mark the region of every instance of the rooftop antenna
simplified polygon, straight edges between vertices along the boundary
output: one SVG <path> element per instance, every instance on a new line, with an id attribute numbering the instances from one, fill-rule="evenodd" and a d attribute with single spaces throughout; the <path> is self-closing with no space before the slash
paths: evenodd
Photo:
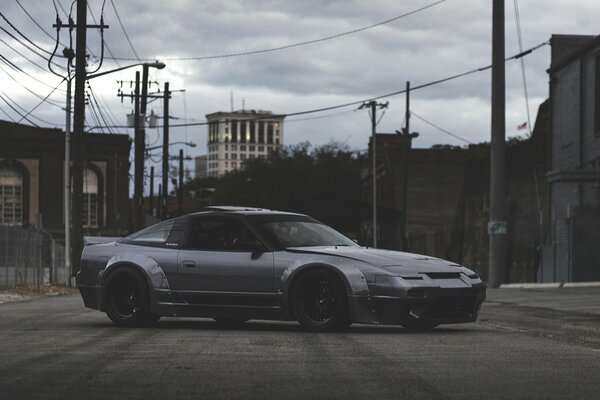
<path id="1" fill-rule="evenodd" d="M 233 90 L 230 90 L 230 111 L 233 112 L 234 110 L 234 99 Z"/>
<path id="2" fill-rule="evenodd" d="M 242 111 L 246 110 L 245 109 L 245 100 L 243 97 L 242 102 Z"/>

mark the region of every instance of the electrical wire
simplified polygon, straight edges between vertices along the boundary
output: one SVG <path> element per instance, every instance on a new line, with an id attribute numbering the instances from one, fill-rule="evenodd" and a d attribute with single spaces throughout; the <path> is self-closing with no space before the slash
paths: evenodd
<path id="1" fill-rule="evenodd" d="M 49 104 L 52 104 L 48 99 L 50 95 L 52 95 L 56 90 L 62 83 L 62 82 L 66 80 L 66 78 L 65 78 L 44 98 L 32 109 L 22 118 L 17 122 L 21 122 L 21 120 L 27 116 L 28 116 L 34 111 L 42 104 L 47 101 Z M 39 119 L 41 118 L 36 118 L 39 120 L 43 122 L 47 123 L 49 122 Z M 48 123 L 50 124 L 52 125 L 52 123 Z"/>
<path id="2" fill-rule="evenodd" d="M 4 101 L 12 110 L 20 116 L 27 120 L 28 122 L 34 126 L 39 128 L 39 126 L 32 121 L 25 117 L 24 116 L 23 114 L 7 101 L 4 97 L 5 96 L 14 103 L 17 107 L 22 109 L 24 112 L 25 110 L 17 104 L 14 100 L 4 93 L 0 91 L 0 99 Z"/>
<path id="3" fill-rule="evenodd" d="M 53 86 L 35 77 L 15 64 L 9 60 L 4 56 L 0 53 L 0 60 L 13 69 L 25 75 L 31 79 L 50 88 L 54 87 Z M 62 89 L 57 89 L 62 92 L 66 92 L 66 90 Z"/>
<path id="4" fill-rule="evenodd" d="M 446 134 L 469 144 L 474 144 L 474 142 L 455 134 L 425 119 L 412 111 L 411 110 L 410 115 L 415 117 L 425 123 L 437 129 Z"/>
<path id="5" fill-rule="evenodd" d="M 37 49 L 49 55 L 52 54 L 52 53 L 38 45 L 31 40 L 26 36 L 7 19 L 4 14 L 0 11 L 0 17 L 15 31 L 24 39 L 29 43 L 35 47 Z M 3 27 L 2 30 L 3 30 L 8 33 Z"/>
<path id="6" fill-rule="evenodd" d="M 110 0 L 110 2 L 114 11 L 120 26 L 124 34 L 126 39 L 130 46 L 135 56 L 137 61 L 142 61 L 136 51 L 126 31 L 122 22 L 119 14 L 113 0 Z"/>
<path id="7" fill-rule="evenodd" d="M 61 104 L 54 101 L 48 99 L 48 95 L 44 98 L 34 91 L 28 88 L 20 81 L 7 72 L 4 68 L 5 67 L 0 66 L 0 70 L 1 70 L 10 78 L 22 87 L 27 91 L 32 94 L 39 99 L 40 99 L 49 103 L 48 104 L 52 105 L 58 108 L 62 109 L 63 106 Z M 50 94 L 55 93 L 53 92 L 57 89 L 55 87 L 51 93 L 50 91 Z"/>
<path id="8" fill-rule="evenodd" d="M 309 110 L 275 115 L 280 117 L 286 117 L 311 114 L 329 111 L 358 105 L 366 102 L 373 101 L 406 93 L 406 88 L 400 90 L 368 98 L 341 104 Z M 413 91 L 429 87 L 457 79 L 476 73 L 491 69 L 492 65 L 488 65 L 483 67 L 477 68 L 461 73 L 453 75 L 440 79 L 412 87 L 410 90 Z M 527 55 L 546 45 L 549 45 L 549 42 L 543 42 L 522 52 L 507 58 L 505 58 L 505 62 L 518 59 Z M 173 124 L 168 125 L 173 128 L 192 126 L 201 126 L 208 125 L 208 122 L 199 122 L 195 123 Z M 270 115 L 266 117 L 257 117 L 256 120 L 267 118 L 272 118 L 274 115 Z M 127 126 L 113 126 L 113 128 L 127 128 Z"/>
<path id="9" fill-rule="evenodd" d="M 1 26 L 0 29 L 24 47 L 33 53 L 45 60 L 48 61 L 47 57 L 39 53 L 37 50 L 33 49 L 26 44 L 24 43 L 18 38 Z M 59 64 L 53 63 L 58 67 L 63 68 Z"/>
<path id="10" fill-rule="evenodd" d="M 39 29 L 47 35 L 47 36 L 53 40 L 55 39 L 54 36 L 44 29 L 32 16 L 25 8 L 21 3 L 19 0 L 15 0 L 16 2 L 23 11 Z"/>
<path id="11" fill-rule="evenodd" d="M 528 136 L 531 136 L 532 133 L 531 128 L 531 121 L 530 112 L 528 91 L 526 75 L 525 66 L 525 62 L 524 58 L 520 58 L 521 71 L 522 75 L 523 86 L 525 99 L 527 116 L 527 124 Z M 515 18 L 516 22 L 517 34 L 518 38 L 519 50 L 521 53 L 523 50 L 523 44 L 521 27 L 518 0 L 514 0 Z"/>
<path id="12" fill-rule="evenodd" d="M 45 72 L 47 72 L 46 68 L 43 67 L 36 63 L 26 56 L 21 53 L 9 44 L 2 39 L 0 37 L 0 42 L 2 43 L 12 50 L 17 54 L 38 68 L 44 71 Z"/>
<path id="13" fill-rule="evenodd" d="M 368 30 L 387 24 L 391 23 L 426 10 L 445 2 L 446 0 L 439 0 L 419 8 L 380 22 L 370 25 L 321 38 L 294 43 L 271 48 L 234 53 L 215 55 L 192 57 L 163 58 L 164 61 L 180 61 L 203 60 L 237 57 L 268 53 L 323 42 L 362 32 Z M 120 60 L 154 61 L 154 59 L 140 59 L 134 49 L 137 59 L 127 58 L 114 58 Z M 120 20 L 117 13 L 117 18 Z"/>

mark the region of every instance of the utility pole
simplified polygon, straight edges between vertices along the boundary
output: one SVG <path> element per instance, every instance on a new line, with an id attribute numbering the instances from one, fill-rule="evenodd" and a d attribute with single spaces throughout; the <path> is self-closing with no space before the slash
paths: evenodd
<path id="1" fill-rule="evenodd" d="M 488 282 L 491 287 L 496 288 L 506 281 L 507 243 L 507 229 L 505 200 L 506 194 L 505 155 L 505 9 L 504 0 L 493 0 L 492 65 L 492 77 L 491 100 L 492 104 L 491 117 L 491 131 L 490 180 L 490 220 L 488 224 L 489 244 L 489 261 Z"/>
<path id="2" fill-rule="evenodd" d="M 379 103 L 373 100 L 363 103 L 358 109 L 370 108 L 371 119 L 372 143 L 371 147 L 372 165 L 372 178 L 373 182 L 372 187 L 372 226 L 373 242 L 372 247 L 376 248 L 378 244 L 377 243 L 377 173 L 376 150 L 376 124 L 377 126 L 376 112 L 377 108 L 382 109 L 387 108 L 389 103 Z"/>
<path id="3" fill-rule="evenodd" d="M 182 213 L 183 197 L 183 188 L 184 160 L 183 149 L 179 149 L 179 173 L 178 194 L 178 203 L 179 215 L 183 214 Z"/>
<path id="4" fill-rule="evenodd" d="M 408 243 L 406 229 L 407 231 L 407 203 L 408 181 L 409 158 L 412 146 L 412 140 L 420 135 L 416 132 L 410 133 L 410 82 L 406 81 L 406 96 L 405 127 L 402 132 L 396 131 L 399 134 L 405 139 L 404 148 L 403 172 L 402 211 L 402 217 L 400 227 L 401 250 L 406 251 L 410 251 Z"/>
<path id="5" fill-rule="evenodd" d="M 149 208 L 150 212 L 153 217 L 155 216 L 154 207 L 154 168 L 155 167 L 151 166 L 150 171 L 150 185 L 149 204 Z"/>
<path id="6" fill-rule="evenodd" d="M 83 163 L 85 150 L 84 145 L 83 138 L 85 119 L 85 96 L 86 70 L 86 42 L 87 20 L 87 0 L 77 0 L 76 52 L 74 107 L 73 131 L 71 137 L 73 148 L 72 178 L 73 182 L 72 187 L 72 241 L 71 256 L 72 274 L 75 274 L 79 269 L 80 258 L 83 248 Z"/>
<path id="7" fill-rule="evenodd" d="M 141 136 L 140 131 L 140 76 L 139 71 L 136 71 L 134 97 L 134 176 L 133 215 L 133 230 L 136 231 L 141 228 L 142 211 L 140 210 L 142 201 L 141 198 L 143 194 L 140 190 L 143 186 L 143 177 L 144 155 L 145 151 L 140 140 Z"/>
<path id="8" fill-rule="evenodd" d="M 69 17 L 69 24 L 62 24 L 57 18 L 57 23 L 52 26 L 58 29 L 67 28 L 76 30 L 75 69 L 75 88 L 73 110 L 71 108 L 71 77 L 67 76 L 67 120 L 65 136 L 65 170 L 64 174 L 65 184 L 65 249 L 68 253 L 64 256 L 68 259 L 65 263 L 68 272 L 73 276 L 79 269 L 79 263 L 83 245 L 83 172 L 85 153 L 83 138 L 85 121 L 85 85 L 87 78 L 86 32 L 88 28 L 104 29 L 109 27 L 101 21 L 101 25 L 87 25 L 87 0 L 77 0 L 77 20 L 75 24 Z M 70 64 L 73 57 L 72 48 L 62 50 Z M 71 110 L 73 113 L 73 130 L 71 131 Z M 69 184 L 72 176 L 72 186 Z M 71 154 L 73 155 L 71 164 Z"/>
<path id="9" fill-rule="evenodd" d="M 167 218 L 168 210 L 167 211 L 168 203 L 168 187 L 169 165 L 169 100 L 170 98 L 169 83 L 165 81 L 163 96 L 163 104 L 164 108 L 163 113 L 163 143 L 162 166 L 162 192 L 160 210 L 161 208 L 160 215 L 163 220 Z"/>
<path id="10" fill-rule="evenodd" d="M 149 64 L 143 64 L 141 90 L 141 99 L 140 94 L 139 72 L 136 72 L 135 99 L 135 120 L 134 124 L 135 132 L 135 151 L 134 170 L 135 174 L 134 181 L 134 227 L 136 231 L 140 229 L 144 226 L 143 215 L 144 215 L 143 208 L 144 182 L 145 144 L 145 127 L 144 118 L 146 113 L 148 93 L 148 76 Z"/>

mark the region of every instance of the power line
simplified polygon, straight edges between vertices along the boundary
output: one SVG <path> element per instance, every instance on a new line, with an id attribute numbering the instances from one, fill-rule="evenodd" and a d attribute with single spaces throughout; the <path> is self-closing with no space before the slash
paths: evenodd
<path id="1" fill-rule="evenodd" d="M 470 144 L 475 144 L 469 140 L 462 137 L 442 128 L 439 126 L 425 119 L 412 111 L 411 110 L 410 115 L 416 117 L 420 120 L 444 133 L 457 139 Z"/>
<path id="2" fill-rule="evenodd" d="M 49 102 L 48 97 L 53 94 L 55 90 L 59 87 L 66 78 L 65 78 L 39 103 L 26 114 L 22 119 L 17 122 L 19 122 L 24 118 L 28 116 L 34 111 L 42 104 L 47 101 L 51 104 L 53 103 Z M 39 120 L 48 124 L 52 125 L 52 123 L 50 123 L 34 116 L 33 117 Z"/>
<path id="3" fill-rule="evenodd" d="M 32 121 L 27 118 L 18 110 L 5 99 L 4 96 L 14 103 L 18 108 L 21 108 L 24 112 L 25 110 L 17 104 L 14 100 L 4 93 L 0 91 L 0 99 L 1 99 L 15 112 L 20 116 L 25 119 L 34 126 L 39 128 L 39 126 Z"/>
<path id="4" fill-rule="evenodd" d="M 114 11 L 120 26 L 126 38 L 126 39 L 130 46 L 135 56 L 137 61 L 141 61 L 141 60 L 134 47 L 126 31 L 122 22 L 119 14 L 113 0 L 110 0 L 110 2 Z"/>
<path id="5" fill-rule="evenodd" d="M 288 49 L 327 41 L 369 30 L 399 20 L 441 4 L 448 0 L 439 0 L 425 6 L 377 23 L 363 27 L 340 33 L 316 39 L 300 42 L 285 45 L 271 48 L 243 52 L 215 55 L 192 57 L 163 58 L 164 61 L 180 61 L 203 60 L 235 57 L 253 55 L 279 51 Z M 127 58 L 112 58 L 116 60 L 123 60 L 152 61 L 155 59 L 140 59 L 136 52 L 137 59 Z"/>
<path id="6" fill-rule="evenodd" d="M 46 98 L 42 98 L 39 94 L 28 88 L 22 83 L 17 79 L 10 74 L 1 66 L 0 65 L 0 70 L 1 70 L 10 78 L 30 93 L 32 94 L 39 99 L 43 101 L 47 101 L 48 103 L 49 104 L 62 109 L 62 105 L 50 100 L 48 100 L 48 95 Z M 56 89 L 55 87 L 52 92 L 49 94 L 52 94 Z"/>
<path id="7" fill-rule="evenodd" d="M 55 37 L 43 28 L 32 16 L 24 7 L 19 0 L 15 0 L 16 2 L 26 15 L 31 19 L 33 23 L 49 37 L 53 40 L 55 40 Z"/>
<path id="8" fill-rule="evenodd" d="M 50 55 L 53 54 L 35 43 L 26 36 L 17 28 L 6 18 L 2 12 L 0 12 L 0 17 L 14 30 L 24 39 L 29 43 L 39 50 Z M 6 30 L 2 29 L 3 30 L 8 33 Z"/>
<path id="9" fill-rule="evenodd" d="M 369 98 L 331 106 L 315 109 L 283 114 L 276 114 L 279 116 L 286 117 L 310 114 L 317 113 L 354 106 L 367 102 L 398 95 L 406 93 L 406 89 L 400 90 L 380 95 Z M 467 76 L 479 72 L 485 71 L 491 68 L 491 64 L 483 67 L 477 68 L 461 73 L 412 87 L 411 86 L 411 91 L 425 88 Z M 544 42 L 529 49 L 512 56 L 505 59 L 505 62 L 518 59 L 525 56 L 542 47 L 549 44 L 549 42 Z M 198 123 L 174 124 L 170 124 L 169 127 L 174 128 L 178 127 L 199 126 L 208 125 L 208 122 L 196 122 Z M 112 128 L 129 128 L 126 126 L 112 126 Z M 263 119 L 260 116 L 257 120 Z M 270 118 L 270 116 L 264 118 Z"/>
<path id="10" fill-rule="evenodd" d="M 529 103 L 528 91 L 526 75 L 525 68 L 525 61 L 523 57 L 520 60 L 522 77 L 524 93 L 526 105 L 527 119 L 527 128 L 530 137 L 531 135 L 531 123 Z M 523 49 L 523 45 L 521 28 L 519 8 L 518 4 L 518 0 L 514 0 L 515 17 L 518 37 L 519 49 L 522 53 Z"/>
<path id="11" fill-rule="evenodd" d="M 47 72 L 46 69 L 35 62 L 31 60 L 31 59 L 24 55 L 6 42 L 2 39 L 0 37 L 0 42 L 2 43 L 12 50 L 17 54 L 23 58 L 28 61 L 32 64 L 45 72 Z"/>
<path id="12" fill-rule="evenodd" d="M 45 82 L 35 77 L 15 64 L 9 60 L 4 56 L 0 53 L 0 60 L 13 69 L 42 84 L 50 88 L 54 87 Z M 65 92 L 67 92 L 63 89 L 59 89 L 60 91 Z"/>

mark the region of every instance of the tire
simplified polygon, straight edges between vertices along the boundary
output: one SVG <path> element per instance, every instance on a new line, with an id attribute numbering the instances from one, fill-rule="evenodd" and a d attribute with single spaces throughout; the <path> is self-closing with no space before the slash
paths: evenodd
<path id="1" fill-rule="evenodd" d="M 161 317 L 151 313 L 148 288 L 144 277 L 138 272 L 130 267 L 120 267 L 109 275 L 105 283 L 104 299 L 105 307 L 105 311 L 110 320 L 117 326 L 122 327 L 147 326 L 157 321 Z"/>
<path id="2" fill-rule="evenodd" d="M 227 328 L 238 328 L 244 325 L 244 323 L 248 321 L 249 319 L 224 318 L 218 317 L 213 317 L 217 324 Z"/>
<path id="3" fill-rule="evenodd" d="M 410 331 L 415 332 L 424 332 L 429 331 L 433 329 L 440 324 L 427 321 L 413 320 L 407 320 L 401 324 L 404 328 Z"/>
<path id="4" fill-rule="evenodd" d="M 332 272 L 322 269 L 315 269 L 302 274 L 293 285 L 291 300 L 293 311 L 300 325 L 305 329 L 317 332 L 339 331 L 347 329 L 351 322 L 349 318 L 349 310 L 346 290 L 339 278 Z"/>

